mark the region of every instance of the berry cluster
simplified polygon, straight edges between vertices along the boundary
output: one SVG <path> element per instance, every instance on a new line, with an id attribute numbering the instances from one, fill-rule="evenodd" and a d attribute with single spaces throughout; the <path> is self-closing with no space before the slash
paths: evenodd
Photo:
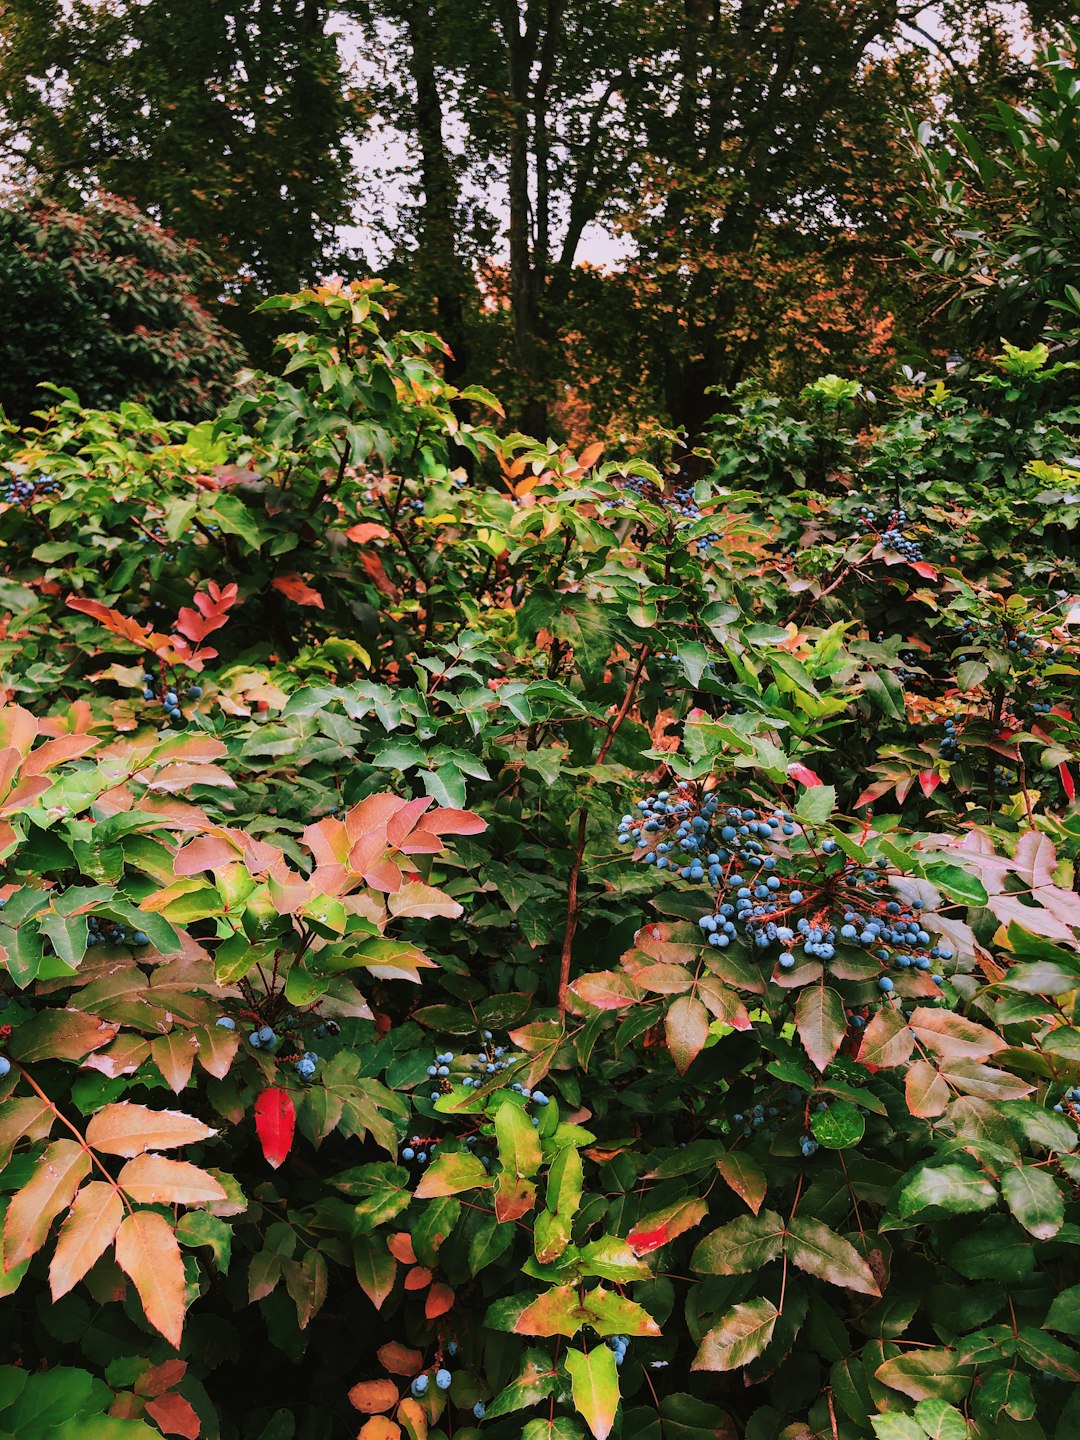
<path id="1" fill-rule="evenodd" d="M 893 897 L 888 862 L 882 856 L 866 866 L 838 854 L 837 842 L 829 836 L 817 841 L 814 833 L 788 812 L 730 807 L 718 817 L 718 792 L 681 780 L 675 788 L 638 801 L 639 816 L 623 815 L 618 834 L 620 844 L 635 843 L 635 859 L 694 882 L 707 880 L 715 892 L 713 905 L 697 922 L 707 944 L 724 950 L 741 935 L 757 950 L 779 949 L 778 970 L 793 971 L 802 960 L 832 961 L 841 946 L 867 951 L 884 968 L 932 970 L 934 961 L 952 959 L 951 949 L 931 945 L 917 900 L 906 906 Z M 790 844 L 800 833 L 814 856 L 793 855 Z M 878 986 L 885 994 L 894 989 L 894 981 L 883 972 Z M 817 868 L 810 881 L 800 879 L 809 862 Z"/>
<path id="2" fill-rule="evenodd" d="M 875 534 L 884 549 L 892 551 L 910 562 L 921 562 L 924 557 L 921 545 L 905 533 L 912 522 L 904 509 L 894 511 L 885 526 L 879 530 L 875 512 L 864 505 L 855 523 L 863 534 Z"/>
<path id="3" fill-rule="evenodd" d="M 431 1377 L 426 1373 L 421 1373 L 414 1378 L 410 1387 L 413 1398 L 422 1399 L 428 1392 Z M 439 1390 L 446 1391 L 451 1387 L 453 1378 L 452 1373 L 444 1367 L 440 1367 L 435 1371 L 434 1376 L 435 1385 Z"/>
<path id="4" fill-rule="evenodd" d="M 164 709 L 167 721 L 179 726 L 186 722 L 176 689 L 169 685 L 159 690 L 156 678 L 151 672 L 147 671 L 142 675 L 143 699 L 149 702 L 159 701 Z M 203 696 L 203 687 L 194 682 L 186 688 L 185 694 L 187 699 L 195 702 Z"/>
<path id="5" fill-rule="evenodd" d="M 122 924 L 112 920 L 90 915 L 87 920 L 88 937 L 87 942 L 88 947 L 103 945 L 117 946 L 128 945 L 141 948 L 150 944 L 149 938 L 142 930 L 130 930 Z"/>
<path id="6" fill-rule="evenodd" d="M 694 524 L 704 516 L 697 502 L 693 484 L 686 481 L 678 483 L 668 495 L 652 481 L 640 476 L 629 476 L 623 482 L 624 488 L 633 492 L 650 503 L 677 517 L 686 524 Z M 717 532 L 696 539 L 695 543 L 703 547 L 717 543 L 721 537 Z"/>
<path id="7" fill-rule="evenodd" d="M 60 482 L 43 474 L 32 479 L 24 476 L 13 477 L 0 484 L 0 503 L 12 505 L 21 505 L 39 496 L 57 493 L 61 488 Z"/>
<path id="8" fill-rule="evenodd" d="M 614 1354 L 615 1361 L 617 1368 L 623 1364 L 630 1345 L 629 1337 L 621 1334 L 608 1337 L 605 1342 Z"/>

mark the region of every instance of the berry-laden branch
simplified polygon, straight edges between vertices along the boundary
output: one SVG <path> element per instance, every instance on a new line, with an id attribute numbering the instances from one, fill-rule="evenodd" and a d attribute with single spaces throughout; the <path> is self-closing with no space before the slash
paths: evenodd
<path id="1" fill-rule="evenodd" d="M 561 953 L 558 1004 L 560 1016 L 565 1016 L 570 978 L 572 950 L 580 913 L 579 887 L 580 875 L 586 841 L 589 808 L 587 792 L 580 809 L 575 849 L 568 882 L 568 908 Z M 651 648 L 646 644 L 642 648 L 621 705 L 609 723 L 594 764 L 598 767 L 602 765 L 618 731 L 633 705 L 637 690 Z"/>

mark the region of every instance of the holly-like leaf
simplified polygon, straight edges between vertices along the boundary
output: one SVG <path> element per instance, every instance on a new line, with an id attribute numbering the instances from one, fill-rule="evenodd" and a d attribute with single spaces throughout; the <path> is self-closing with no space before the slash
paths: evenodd
<path id="1" fill-rule="evenodd" d="M 769 1299 L 759 1298 L 732 1307 L 704 1336 L 692 1365 L 692 1369 L 725 1372 L 741 1368 L 761 1355 L 772 1338 L 779 1312 Z"/>
<path id="2" fill-rule="evenodd" d="M 898 1008 L 883 1005 L 871 1018 L 864 1031 L 857 1058 L 862 1064 L 876 1068 L 892 1068 L 905 1063 L 913 1051 L 915 1039 L 904 1015 Z"/>
<path id="3" fill-rule="evenodd" d="M 847 1026 L 843 1002 L 839 994 L 829 987 L 812 985 L 801 991 L 796 1007 L 796 1028 L 808 1056 L 819 1071 L 823 1071 L 836 1054 L 846 1033 Z"/>
<path id="4" fill-rule="evenodd" d="M 122 1221 L 116 1236 L 116 1259 L 122 1270 L 129 1276 L 138 1292 L 148 1322 L 176 1348 L 180 1346 L 185 1310 L 185 1284 L 184 1265 L 179 1246 L 172 1228 L 164 1217 L 155 1211 L 143 1210 L 129 1215 Z"/>
<path id="5" fill-rule="evenodd" d="M 36 1163 L 30 1179 L 11 1199 L 5 1219 L 3 1237 L 3 1269 L 7 1271 L 29 1259 L 41 1248 L 56 1217 L 70 1207 L 77 1189 L 91 1169 L 91 1156 L 85 1148 L 73 1140 L 61 1139 L 50 1143 Z"/>
<path id="6" fill-rule="evenodd" d="M 829 1283 L 867 1295 L 880 1296 L 881 1289 L 868 1264 L 851 1244 L 818 1220 L 796 1214 L 788 1223 L 784 1249 L 786 1255 L 799 1268 Z"/>
<path id="7" fill-rule="evenodd" d="M 949 1086 L 935 1066 L 925 1059 L 918 1059 L 910 1066 L 905 1075 L 905 1095 L 910 1113 L 921 1118 L 932 1118 L 943 1113 L 951 1097 Z"/>
<path id="8" fill-rule="evenodd" d="M 898 1202 L 898 1211 L 901 1217 L 909 1218 L 930 1207 L 938 1208 L 950 1214 L 978 1212 L 990 1209 L 997 1203 L 997 1194 L 993 1186 L 980 1171 L 960 1164 L 946 1164 L 938 1166 L 924 1166 L 902 1190 Z"/>
<path id="9" fill-rule="evenodd" d="M 745 1152 L 733 1151 L 720 1157 L 716 1162 L 718 1171 L 728 1185 L 746 1204 L 756 1216 L 759 1212 L 767 1190 L 767 1179 L 757 1162 Z"/>
<path id="10" fill-rule="evenodd" d="M 321 595 L 304 581 L 298 574 L 275 577 L 271 582 L 272 587 L 299 605 L 324 609 L 324 603 Z"/>
<path id="11" fill-rule="evenodd" d="M 778 1258 L 783 1251 L 784 1223 L 778 1212 L 764 1210 L 755 1215 L 743 1215 L 704 1238 L 697 1246 L 692 1257 L 691 1266 L 696 1272 L 715 1275 L 732 1275 L 749 1273 Z"/>
<path id="12" fill-rule="evenodd" d="M 1064 1221 L 1064 1198 L 1050 1173 L 1032 1165 L 1017 1165 L 1004 1173 L 1001 1180 L 1002 1195 L 1013 1215 L 1026 1230 L 1038 1240 L 1047 1240 L 1057 1234 Z"/>
<path id="13" fill-rule="evenodd" d="M 142 1204 L 197 1205 L 224 1200 L 227 1194 L 218 1181 L 205 1171 L 190 1163 L 144 1153 L 130 1160 L 120 1171 L 117 1181 L 122 1190 L 134 1200 Z"/>
<path id="14" fill-rule="evenodd" d="M 567 1351 L 564 1362 L 571 1381 L 571 1392 L 575 1408 L 585 1421 L 596 1440 L 606 1440 L 612 1429 L 620 1400 L 618 1373 L 613 1352 L 607 1345 L 597 1345 L 587 1353 L 572 1348 Z"/>
<path id="15" fill-rule="evenodd" d="M 201 1428 L 201 1421 L 193 1406 L 183 1395 L 173 1391 L 147 1400 L 145 1408 L 163 1434 L 180 1436 L 185 1440 L 198 1440 Z"/>
<path id="16" fill-rule="evenodd" d="M 491 1187 L 493 1181 L 478 1156 L 467 1152 L 440 1152 L 424 1172 L 414 1191 L 415 1198 L 422 1199 L 457 1194 L 470 1189 Z"/>
<path id="17" fill-rule="evenodd" d="M 155 1109 L 125 1101 L 107 1105 L 93 1115 L 87 1127 L 86 1138 L 91 1148 L 130 1159 L 149 1150 L 171 1149 L 213 1137 L 217 1132 L 195 1118 L 181 1112 Z"/>
<path id="18" fill-rule="evenodd" d="M 677 998 L 668 1009 L 665 1019 L 665 1036 L 667 1047 L 680 1074 L 685 1074 L 692 1062 L 704 1047 L 709 1035 L 709 1017 L 705 1005 L 696 997 L 685 995 Z"/>
<path id="19" fill-rule="evenodd" d="M 644 1217 L 635 1224 L 627 1237 L 628 1243 L 635 1255 L 643 1255 L 659 1248 L 674 1238 L 699 1224 L 708 1212 L 708 1205 L 700 1199 L 685 1199 Z"/>
<path id="20" fill-rule="evenodd" d="M 50 1266 L 49 1275 L 52 1298 L 56 1301 L 69 1291 L 93 1266 L 113 1241 L 124 1214 L 123 1202 L 117 1188 L 106 1181 L 91 1181 L 79 1190 L 69 1213 L 60 1229 Z"/>
<path id="21" fill-rule="evenodd" d="M 283 1163 L 291 1148 L 295 1129 L 296 1114 L 294 1102 L 289 1092 L 279 1087 L 270 1087 L 260 1092 L 255 1105 L 255 1120 L 257 1133 L 264 1156 L 269 1164 L 276 1169 Z"/>

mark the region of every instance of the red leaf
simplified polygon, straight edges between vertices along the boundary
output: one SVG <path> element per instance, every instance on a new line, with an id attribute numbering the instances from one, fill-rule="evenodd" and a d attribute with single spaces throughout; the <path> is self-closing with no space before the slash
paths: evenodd
<path id="1" fill-rule="evenodd" d="M 1059 776 L 1066 794 L 1070 801 L 1074 800 L 1076 795 L 1076 786 L 1066 763 L 1061 763 L 1058 768 Z"/>
<path id="2" fill-rule="evenodd" d="M 428 1319 L 434 1319 L 446 1313 L 452 1308 L 455 1298 L 455 1293 L 451 1287 L 441 1282 L 432 1285 L 425 1302 L 425 1314 Z"/>
<path id="3" fill-rule="evenodd" d="M 940 783 L 942 776 L 935 774 L 933 770 L 927 770 L 919 773 L 919 779 L 920 787 L 924 795 L 929 798 Z"/>
<path id="4" fill-rule="evenodd" d="M 178 1435 L 187 1440 L 196 1440 L 200 1432 L 200 1421 L 196 1412 L 188 1400 L 174 1391 L 147 1401 L 145 1408 L 164 1435 Z"/>
<path id="5" fill-rule="evenodd" d="M 931 580 L 936 580 L 938 577 L 938 573 L 935 567 L 929 563 L 924 561 L 909 562 L 912 568 L 922 577 Z"/>
<path id="6" fill-rule="evenodd" d="M 279 591 L 298 604 L 320 608 L 324 608 L 324 603 L 320 594 L 304 582 L 300 576 L 294 574 L 275 578 L 271 583 L 273 588 Z"/>
<path id="7" fill-rule="evenodd" d="M 809 788 L 820 786 L 823 784 L 817 774 L 801 763 L 796 761 L 787 767 L 787 775 L 805 786 Z"/>
<path id="8" fill-rule="evenodd" d="M 378 555 L 371 551 L 363 551 L 359 558 L 362 566 L 369 578 L 380 592 L 392 600 L 398 600 L 400 592 L 387 575 L 381 560 Z"/>
<path id="9" fill-rule="evenodd" d="M 278 1087 L 271 1087 L 261 1092 L 255 1104 L 256 1129 L 265 1158 L 274 1169 L 278 1168 L 287 1156 L 291 1147 L 295 1126 L 295 1105 L 289 1093 Z"/>

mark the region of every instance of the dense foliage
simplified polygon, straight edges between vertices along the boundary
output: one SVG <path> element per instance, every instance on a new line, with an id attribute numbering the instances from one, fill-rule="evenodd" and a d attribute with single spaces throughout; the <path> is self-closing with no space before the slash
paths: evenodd
<path id="1" fill-rule="evenodd" d="M 234 338 L 212 316 L 206 306 L 220 281 L 205 256 L 115 197 L 103 197 L 75 211 L 37 194 L 9 194 L 0 213 L 0 405 L 10 419 L 25 421 L 50 398 L 40 388 L 45 384 L 76 390 L 83 403 L 106 408 L 128 400 L 148 404 L 161 419 L 192 419 L 214 414 L 225 399 L 242 360 Z"/>
<path id="2" fill-rule="evenodd" d="M 1016 349 L 962 382 L 919 379 L 883 398 L 829 375 L 791 402 L 740 391 L 694 451 L 608 459 L 500 432 L 495 397 L 441 378 L 434 337 L 388 329 L 380 285 L 328 285 L 269 302 L 291 325 L 282 375 L 253 375 L 211 423 L 171 423 L 134 404 L 91 412 L 67 397 L 4 447 L 1 725 L 3 1282 L 0 1432 L 29 1440 L 134 1440 L 155 1435 L 569 1440 L 583 1436 L 1027 1440 L 1076 1434 L 1080 1076 L 1077 728 L 1077 413 L 1045 348 Z"/>

